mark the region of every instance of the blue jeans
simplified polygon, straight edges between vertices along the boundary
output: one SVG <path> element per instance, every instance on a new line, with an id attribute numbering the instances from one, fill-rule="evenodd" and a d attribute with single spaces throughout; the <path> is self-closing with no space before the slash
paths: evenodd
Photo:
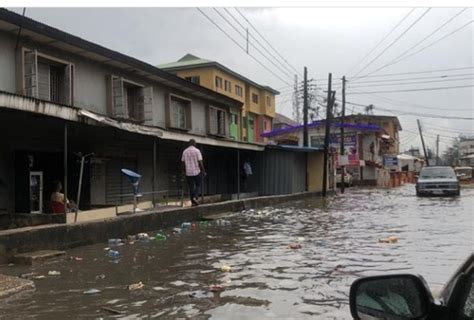
<path id="1" fill-rule="evenodd" d="M 201 183 L 201 174 L 199 174 L 195 176 L 186 176 L 187 182 L 188 183 L 190 199 L 192 200 L 197 198 L 200 193 Z"/>

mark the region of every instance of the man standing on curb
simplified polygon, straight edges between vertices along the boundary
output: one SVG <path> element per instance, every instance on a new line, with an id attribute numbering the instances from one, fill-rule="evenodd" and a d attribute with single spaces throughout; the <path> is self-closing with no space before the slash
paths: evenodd
<path id="1" fill-rule="evenodd" d="M 196 141 L 192 138 L 189 142 L 189 146 L 183 151 L 181 160 L 183 165 L 183 170 L 185 173 L 189 189 L 190 198 L 193 206 L 198 206 L 198 195 L 200 192 L 202 175 L 203 177 L 207 176 L 204 168 L 202 155 L 199 149 L 196 148 Z"/>

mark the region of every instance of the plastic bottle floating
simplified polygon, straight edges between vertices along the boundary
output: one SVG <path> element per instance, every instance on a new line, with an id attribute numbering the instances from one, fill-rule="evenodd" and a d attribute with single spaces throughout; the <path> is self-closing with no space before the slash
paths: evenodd
<path id="1" fill-rule="evenodd" d="M 212 285 L 209 287 L 209 291 L 212 292 L 220 292 L 224 291 L 224 287 L 222 285 L 218 285 L 218 284 L 216 285 Z"/>
<path id="2" fill-rule="evenodd" d="M 302 247 L 302 245 L 298 243 L 293 243 L 289 245 L 288 248 L 293 249 L 301 249 Z"/>
<path id="3" fill-rule="evenodd" d="M 109 258 L 116 259 L 118 259 L 120 257 L 120 253 L 118 251 L 114 250 L 109 250 L 107 254 Z"/>
<path id="4" fill-rule="evenodd" d="M 383 238 L 379 239 L 378 242 L 381 243 L 391 243 L 391 244 L 399 242 L 398 241 L 398 237 L 394 236 L 389 236 L 391 237 Z"/>
<path id="5" fill-rule="evenodd" d="M 223 272 L 231 272 L 232 270 L 232 268 L 231 267 L 227 265 L 224 265 L 220 267 L 220 270 Z"/>
<path id="6" fill-rule="evenodd" d="M 155 240 L 159 240 L 162 241 L 167 239 L 167 238 L 164 234 L 158 233 L 155 235 Z"/>
<path id="7" fill-rule="evenodd" d="M 189 228 L 191 227 L 191 223 L 189 222 L 183 222 L 181 226 L 181 228 L 186 229 L 184 228 Z"/>

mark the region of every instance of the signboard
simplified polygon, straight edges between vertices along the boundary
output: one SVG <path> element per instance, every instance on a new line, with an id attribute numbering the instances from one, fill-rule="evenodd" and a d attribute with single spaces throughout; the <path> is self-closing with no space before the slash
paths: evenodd
<path id="1" fill-rule="evenodd" d="M 359 157 L 357 150 L 357 135 L 355 132 L 344 134 L 344 158 L 340 160 L 339 157 L 341 141 L 341 137 L 340 133 L 334 133 L 330 134 L 330 138 L 329 151 L 336 155 L 336 166 L 360 166 Z M 324 136 L 311 136 L 310 139 L 311 147 L 324 148 Z M 347 156 L 347 162 L 345 158 L 346 158 Z"/>
<path id="2" fill-rule="evenodd" d="M 398 166 L 398 158 L 395 156 L 384 156 L 384 166 L 387 167 L 394 167 Z"/>

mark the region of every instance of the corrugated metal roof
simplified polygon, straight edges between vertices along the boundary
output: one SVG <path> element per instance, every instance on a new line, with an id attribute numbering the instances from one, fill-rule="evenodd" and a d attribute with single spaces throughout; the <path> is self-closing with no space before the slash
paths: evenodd
<path id="1" fill-rule="evenodd" d="M 323 148 L 307 147 L 298 146 L 292 145 L 267 145 L 266 148 L 271 149 L 275 149 L 291 151 L 298 152 L 307 152 L 305 153 L 314 152 L 319 152 L 323 151 Z"/>

